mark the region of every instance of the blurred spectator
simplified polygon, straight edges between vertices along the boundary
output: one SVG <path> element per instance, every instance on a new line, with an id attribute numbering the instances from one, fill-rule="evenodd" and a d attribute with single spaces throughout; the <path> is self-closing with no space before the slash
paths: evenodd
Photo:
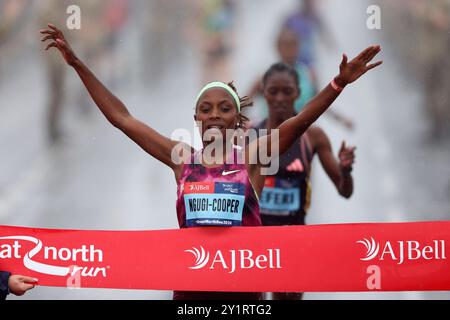
<path id="1" fill-rule="evenodd" d="M 20 29 L 20 26 L 23 25 L 24 16 L 29 12 L 30 5 L 27 0 L 0 0 L 0 45 L 4 44 L 8 40 L 14 36 Z"/>
<path id="2" fill-rule="evenodd" d="M 185 50 L 185 45 L 183 42 L 183 32 L 186 32 L 184 25 L 187 15 L 191 14 L 191 9 L 193 1 L 173 0 L 169 1 L 163 0 L 153 0 L 151 1 L 139 1 L 134 3 L 137 8 L 137 16 L 140 33 L 141 61 L 140 63 L 141 75 L 147 86 L 154 85 L 153 79 L 162 75 L 166 70 L 168 66 L 172 66 L 180 60 L 180 56 Z"/>
<path id="3" fill-rule="evenodd" d="M 12 64 L 18 57 L 18 53 L 25 52 L 27 50 L 20 50 L 25 46 L 24 35 L 25 27 L 33 10 L 33 0 L 0 0 L 0 55 L 3 59 L 0 59 L 0 81 L 3 74 L 9 70 L 2 71 L 8 66 Z"/>
<path id="4" fill-rule="evenodd" d="M 234 0 L 197 0 L 191 28 L 192 30 L 191 35 L 195 43 L 197 48 L 199 48 L 202 62 L 202 83 L 206 83 L 212 81 L 220 81 L 227 82 L 232 79 L 231 56 L 234 46 L 235 7 Z"/>
<path id="5" fill-rule="evenodd" d="M 49 52 L 45 57 L 50 87 L 48 88 L 47 103 L 47 113 L 46 118 L 48 141 L 54 142 L 61 138 L 60 120 L 65 96 L 64 92 L 65 80 L 65 69 L 58 56 L 53 52 Z M 65 13 L 68 5 L 70 5 L 69 1 L 51 0 L 41 0 L 39 3 L 39 7 L 38 24 L 39 28 L 44 28 L 48 22 L 54 23 L 56 25 L 61 27 L 65 26 L 65 22 L 67 17 Z M 72 32 L 67 32 L 68 39 L 72 38 Z"/>
<path id="6" fill-rule="evenodd" d="M 104 69 L 107 73 L 107 85 L 113 89 L 117 88 L 121 84 L 121 80 L 123 80 L 124 68 L 125 63 L 121 56 L 116 54 L 117 49 L 121 41 L 122 33 L 128 22 L 130 9 L 130 0 L 108 0 L 103 16 L 106 35 L 105 38 L 105 43 L 102 49 L 103 49 L 102 60 Z"/>
<path id="7" fill-rule="evenodd" d="M 423 84 L 422 88 L 425 98 L 424 109 L 430 120 L 431 128 L 430 132 L 433 139 L 438 139 L 450 135 L 450 93 L 448 89 L 450 85 L 450 58 L 448 54 L 450 47 L 450 0 L 405 0 L 395 1 L 381 0 L 386 16 L 386 33 L 391 41 L 391 45 L 398 51 L 405 68 L 413 74 Z"/>
<path id="8" fill-rule="evenodd" d="M 335 47 L 334 39 L 330 30 L 328 30 L 326 25 L 319 15 L 317 8 L 317 0 L 299 0 L 299 6 L 296 12 L 289 16 L 285 21 L 284 26 L 296 33 L 299 39 L 300 50 L 298 58 L 298 62 L 303 64 L 310 68 L 313 77 L 313 81 L 316 82 L 316 71 L 314 66 L 316 55 L 316 41 L 319 36 L 329 47 Z"/>
<path id="9" fill-rule="evenodd" d="M 298 112 L 302 109 L 307 102 L 313 98 L 316 93 L 316 85 L 313 80 L 310 70 L 305 64 L 299 61 L 299 53 L 301 46 L 299 43 L 297 35 L 289 29 L 283 28 L 278 37 L 276 43 L 277 50 L 280 61 L 290 66 L 294 67 L 298 74 L 300 81 L 300 95 L 295 104 L 295 111 Z M 261 101 L 254 110 L 254 114 L 250 116 L 252 122 L 259 122 L 266 118 L 268 114 L 267 105 L 265 101 Z M 253 85 L 248 95 L 253 99 L 263 95 L 262 84 L 262 75 Z"/>
<path id="10" fill-rule="evenodd" d="M 112 67 L 120 68 L 114 61 L 114 49 L 117 43 L 118 35 L 127 20 L 128 0 L 40 0 L 39 5 L 39 14 L 38 23 L 40 28 L 45 28 L 47 23 L 52 23 L 61 28 L 66 29 L 67 9 L 71 5 L 78 5 L 81 10 L 81 30 L 66 30 L 66 36 L 74 45 L 89 65 L 99 66 L 101 76 L 105 74 L 110 77 L 105 82 L 110 85 L 117 79 Z M 48 90 L 47 115 L 47 128 L 48 140 L 52 143 L 59 141 L 62 136 L 61 119 L 65 102 L 66 70 L 63 62 L 55 52 L 49 52 L 45 56 L 50 86 Z M 80 87 L 76 103 L 82 114 L 89 114 L 92 104 L 85 89 Z"/>
<path id="11" fill-rule="evenodd" d="M 293 31 L 287 28 L 283 28 L 278 36 L 276 45 L 280 61 L 292 67 L 296 70 L 299 77 L 300 85 L 300 95 L 295 104 L 295 110 L 297 113 L 301 111 L 307 102 L 309 102 L 317 93 L 317 84 L 314 80 L 311 69 L 307 67 L 304 63 L 299 62 L 299 54 L 302 47 L 300 39 Z M 248 115 L 252 122 L 258 122 L 267 117 L 268 113 L 267 105 L 264 100 L 258 103 L 258 108 L 253 108 L 252 115 Z M 333 109 L 329 109 L 325 114 L 331 117 L 339 122 L 349 129 L 353 129 L 353 122 Z M 251 89 L 249 95 L 252 98 L 263 95 L 262 84 L 262 77 L 257 80 Z"/>

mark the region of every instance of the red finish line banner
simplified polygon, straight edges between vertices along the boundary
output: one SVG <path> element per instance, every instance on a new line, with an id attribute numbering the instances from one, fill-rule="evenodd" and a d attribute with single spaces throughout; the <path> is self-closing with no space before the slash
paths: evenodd
<path id="1" fill-rule="evenodd" d="M 450 265 L 449 260 L 450 222 L 426 222 L 418 223 L 362 224 L 274 227 L 199 228 L 161 231 L 82 231 L 37 229 L 13 227 L 0 227 L 0 270 L 36 277 L 40 285 L 97 288 L 168 290 L 209 291 L 315 292 L 350 291 L 403 291 L 450 290 Z"/>

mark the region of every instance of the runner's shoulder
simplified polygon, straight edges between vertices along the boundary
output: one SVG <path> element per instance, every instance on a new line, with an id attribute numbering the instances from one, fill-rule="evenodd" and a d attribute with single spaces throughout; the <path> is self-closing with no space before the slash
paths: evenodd
<path id="1" fill-rule="evenodd" d="M 306 133 L 311 144 L 313 148 L 315 148 L 320 145 L 329 141 L 328 137 L 324 130 L 317 126 L 311 126 L 306 132 Z"/>

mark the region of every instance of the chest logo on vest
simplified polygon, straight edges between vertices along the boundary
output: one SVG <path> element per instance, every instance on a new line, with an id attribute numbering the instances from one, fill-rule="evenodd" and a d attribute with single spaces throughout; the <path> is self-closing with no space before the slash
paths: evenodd
<path id="1" fill-rule="evenodd" d="M 235 170 L 231 171 L 224 171 L 222 172 L 222 176 L 226 176 L 236 173 L 240 172 L 242 170 Z"/>
<path id="2" fill-rule="evenodd" d="M 304 171 L 304 167 L 300 159 L 296 159 L 287 167 L 287 171 L 296 172 L 302 172 Z"/>

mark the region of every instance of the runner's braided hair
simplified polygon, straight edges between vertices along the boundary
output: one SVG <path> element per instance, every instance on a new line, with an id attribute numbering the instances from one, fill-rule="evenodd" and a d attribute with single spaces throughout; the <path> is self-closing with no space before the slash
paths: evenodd
<path id="1" fill-rule="evenodd" d="M 253 106 L 253 102 L 250 97 L 246 96 L 242 97 L 239 96 L 237 90 L 234 85 L 232 81 L 226 84 L 238 95 L 241 106 L 241 111 L 239 114 L 239 121 L 237 125 L 238 129 L 241 129 L 246 130 L 247 128 L 246 124 L 249 122 L 249 118 L 242 114 L 242 112 L 245 108 Z"/>

